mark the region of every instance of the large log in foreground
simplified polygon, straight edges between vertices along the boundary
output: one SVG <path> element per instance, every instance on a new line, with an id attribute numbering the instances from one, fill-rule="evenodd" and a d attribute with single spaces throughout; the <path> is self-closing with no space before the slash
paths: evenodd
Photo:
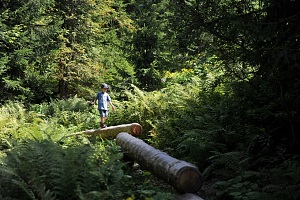
<path id="1" fill-rule="evenodd" d="M 136 138 L 125 132 L 117 134 L 116 141 L 117 145 L 121 146 L 123 152 L 138 163 L 143 168 L 149 171 L 158 177 L 164 180 L 176 188 L 178 192 L 183 193 L 194 193 L 198 191 L 201 187 L 203 183 L 203 179 L 201 174 L 196 166 L 190 163 L 176 159 L 170 156 L 166 153 L 158 150 L 147 144 L 140 139 Z"/>
<path id="2" fill-rule="evenodd" d="M 186 194 L 181 195 L 176 198 L 176 200 L 205 200 L 199 196 L 198 196 L 194 194 L 188 193 L 184 193 Z"/>
<path id="3" fill-rule="evenodd" d="M 121 132 L 126 132 L 131 134 L 137 136 L 142 134 L 142 127 L 140 124 L 136 123 L 132 123 L 130 124 L 125 124 L 114 126 L 106 127 L 106 128 L 87 130 L 83 131 L 67 135 L 64 137 L 68 137 L 82 135 L 94 135 L 99 136 L 103 138 L 114 138 Z"/>

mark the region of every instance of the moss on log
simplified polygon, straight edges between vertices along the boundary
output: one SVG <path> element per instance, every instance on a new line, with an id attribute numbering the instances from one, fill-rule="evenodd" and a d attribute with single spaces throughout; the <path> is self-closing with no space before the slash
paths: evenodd
<path id="1" fill-rule="evenodd" d="M 149 171 L 156 176 L 164 180 L 176 188 L 178 192 L 185 193 L 194 193 L 198 191 L 201 187 L 203 183 L 203 179 L 201 174 L 196 166 L 190 163 L 180 160 L 174 158 L 170 156 L 166 153 L 156 149 L 142 141 L 141 139 L 136 138 L 125 132 L 117 134 L 116 141 L 117 145 L 121 146 L 123 152 L 136 161 L 143 168 Z"/>
<path id="2" fill-rule="evenodd" d="M 136 123 L 133 123 L 129 124 L 124 124 L 115 126 L 105 127 L 107 128 L 97 129 L 87 130 L 67 135 L 63 138 L 68 137 L 82 135 L 92 135 L 99 136 L 103 138 L 114 138 L 121 132 L 126 132 L 131 134 L 135 136 L 138 136 L 142 134 L 142 128 L 140 124 Z"/>

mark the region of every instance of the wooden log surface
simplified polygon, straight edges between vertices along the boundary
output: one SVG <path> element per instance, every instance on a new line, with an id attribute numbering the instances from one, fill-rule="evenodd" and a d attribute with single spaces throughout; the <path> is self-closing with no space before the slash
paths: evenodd
<path id="1" fill-rule="evenodd" d="M 166 153 L 156 149 L 142 141 L 141 139 L 136 138 L 125 132 L 117 134 L 116 141 L 117 145 L 121 146 L 123 152 L 138 163 L 141 167 L 149 171 L 156 176 L 164 180 L 173 186 L 178 192 L 183 193 L 194 193 L 198 191 L 201 187 L 203 183 L 203 179 L 201 174 L 196 166 L 190 163 L 174 158 L 170 156 Z"/>
<path id="2" fill-rule="evenodd" d="M 131 134 L 135 136 L 138 136 L 142 134 L 142 127 L 140 124 L 136 123 L 133 123 L 129 124 L 124 124 L 115 126 L 105 127 L 107 128 L 95 129 L 87 130 L 71 134 L 64 136 L 64 138 L 67 137 L 77 136 L 80 135 L 92 135 L 99 136 L 103 138 L 114 138 L 121 132 L 126 132 Z"/>
<path id="3" fill-rule="evenodd" d="M 176 197 L 176 200 L 205 200 L 199 196 L 196 195 L 191 193 L 186 193 L 182 195 Z"/>

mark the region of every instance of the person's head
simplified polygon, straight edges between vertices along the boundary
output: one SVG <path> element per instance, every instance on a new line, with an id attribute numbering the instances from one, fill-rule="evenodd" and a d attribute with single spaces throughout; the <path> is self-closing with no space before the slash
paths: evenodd
<path id="1" fill-rule="evenodd" d="M 103 92 L 108 91 L 106 90 L 110 87 L 105 83 L 102 83 L 101 86 L 101 88 Z"/>

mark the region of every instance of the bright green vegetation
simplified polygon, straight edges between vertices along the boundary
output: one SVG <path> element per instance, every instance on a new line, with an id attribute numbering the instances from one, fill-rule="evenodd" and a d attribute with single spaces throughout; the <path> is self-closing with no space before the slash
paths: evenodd
<path id="1" fill-rule="evenodd" d="M 80 129 L 85 129 L 98 126 L 98 117 L 95 113 L 84 100 L 75 97 L 66 101 L 54 101 L 49 104 L 36 105 L 26 110 L 21 103 L 10 103 L 6 104 L 1 108 L 0 123 L 1 136 L 0 175 L 0 199 L 7 199 L 117 199 L 143 199 L 147 198 L 156 199 L 172 199 L 174 192 L 171 187 L 163 189 L 149 181 L 154 178 L 149 173 L 142 171 L 133 171 L 127 166 L 126 162 L 122 162 L 123 154 L 113 140 L 103 140 L 100 138 L 88 138 L 84 137 L 70 138 L 60 140 L 64 135 Z"/>
<path id="2" fill-rule="evenodd" d="M 167 0 L 153 1 L 133 0 L 127 1 L 99 0 L 15 0 L 1 0 L 0 5 L 0 199 L 46 199 L 118 199 L 174 199 L 175 191 L 169 187 L 163 187 L 149 172 L 133 170 L 122 161 L 123 156 L 113 140 L 83 137 L 60 139 L 67 134 L 99 127 L 99 116 L 95 106 L 89 104 L 99 90 L 100 85 L 103 81 L 112 86 L 109 91 L 117 110 L 111 113 L 106 123 L 113 125 L 137 122 L 143 126 L 143 139 L 155 147 L 168 153 L 172 156 L 196 164 L 204 175 L 205 184 L 200 193 L 206 200 L 254 199 L 295 200 L 300 199 L 300 135 L 300 72 L 299 68 L 300 56 L 299 1 L 271 0 L 246 1 L 236 0 L 171 1 Z"/>

